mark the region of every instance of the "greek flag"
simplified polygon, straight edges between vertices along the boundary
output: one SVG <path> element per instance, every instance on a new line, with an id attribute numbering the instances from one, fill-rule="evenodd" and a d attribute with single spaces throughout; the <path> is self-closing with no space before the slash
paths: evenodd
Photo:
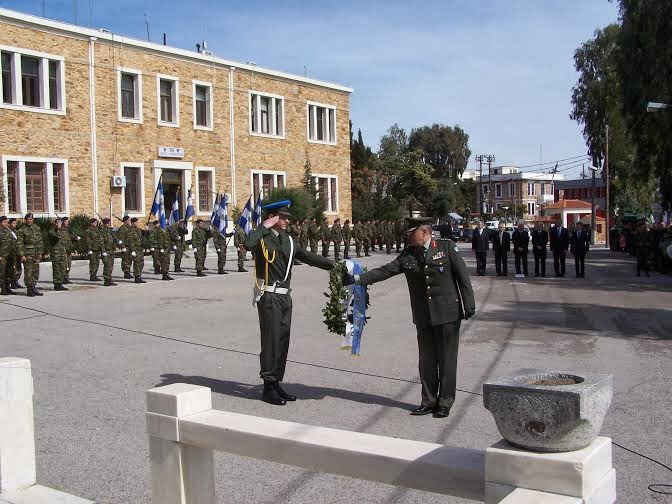
<path id="1" fill-rule="evenodd" d="M 172 225 L 178 221 L 180 220 L 179 201 L 179 195 L 176 195 L 176 197 L 171 209 L 170 215 L 169 216 L 168 225 Z"/>
<path id="2" fill-rule="evenodd" d="M 360 352 L 361 339 L 364 326 L 366 323 L 366 303 L 367 292 L 365 286 L 357 285 L 352 285 L 345 288 L 347 293 L 343 307 L 346 324 L 346 333 L 341 344 L 341 349 L 349 349 L 352 356 L 359 356 Z M 360 263 L 352 260 L 346 260 L 346 266 L 350 274 L 355 275 L 362 274 L 364 270 Z"/>
<path id="3" fill-rule="evenodd" d="M 252 209 L 252 196 L 250 196 L 238 221 L 238 225 L 244 230 L 245 234 L 249 234 L 252 229 L 253 210 Z"/>
<path id="4" fill-rule="evenodd" d="M 262 222 L 262 194 L 260 191 L 252 216 L 252 221 L 257 228 Z"/>
<path id="5" fill-rule="evenodd" d="M 153 202 L 150 212 L 151 215 L 157 216 L 160 222 L 161 228 L 166 229 L 166 219 L 164 201 L 164 192 L 161 177 L 158 183 Z"/>
<path id="6" fill-rule="evenodd" d="M 212 219 L 213 227 L 215 227 L 222 236 L 225 237 L 228 227 L 228 201 L 225 194 L 218 196 L 219 202 L 215 211 L 215 213 Z"/>
<path id="7" fill-rule="evenodd" d="M 191 190 L 188 191 L 187 201 L 187 205 L 185 213 L 185 222 L 188 222 L 190 218 L 194 215 L 195 215 L 195 211 L 193 203 L 193 198 Z"/>
<path id="8" fill-rule="evenodd" d="M 220 195 L 218 194 L 217 193 L 214 203 L 210 219 L 212 226 L 218 228 L 219 224 L 219 214 L 218 214 L 220 203 Z"/>

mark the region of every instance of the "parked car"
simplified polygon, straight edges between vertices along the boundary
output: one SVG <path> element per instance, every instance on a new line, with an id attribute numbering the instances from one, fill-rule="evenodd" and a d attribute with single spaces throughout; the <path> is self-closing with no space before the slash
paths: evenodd
<path id="1" fill-rule="evenodd" d="M 451 239 L 455 241 L 459 240 L 460 235 L 460 231 L 458 226 L 449 222 L 438 224 L 432 226 L 433 231 L 432 235 L 435 239 L 437 231 L 440 238 L 445 239 Z"/>
<path id="2" fill-rule="evenodd" d="M 471 242 L 473 237 L 473 229 L 469 228 L 463 228 L 461 232 L 461 238 L 460 236 L 461 241 L 466 242 Z"/>

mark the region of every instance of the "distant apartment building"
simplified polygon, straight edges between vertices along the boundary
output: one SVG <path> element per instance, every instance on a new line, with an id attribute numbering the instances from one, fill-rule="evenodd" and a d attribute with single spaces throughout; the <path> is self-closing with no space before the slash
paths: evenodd
<path id="1" fill-rule="evenodd" d="M 231 204 L 242 208 L 251 195 L 265 194 L 274 187 L 301 185 L 307 160 L 311 163 L 314 185 L 326 202 L 328 217 L 351 217 L 350 176 L 349 98 L 353 90 L 345 86 L 222 59 L 201 48 L 191 51 L 133 39 L 104 30 L 93 30 L 0 8 L 0 154 L 1 170 L 0 213 L 18 217 L 30 211 L 39 217 L 79 213 L 147 217 L 159 178 L 164 188 L 167 212 L 175 199 L 183 211 L 191 191 L 198 216 L 209 216 L 217 193 L 228 193 Z"/>
<path id="2" fill-rule="evenodd" d="M 512 217 L 529 221 L 533 221 L 541 215 L 541 210 L 544 206 L 554 201 L 554 194 L 555 184 L 563 180 L 563 176 L 530 171 L 524 171 L 514 166 L 499 166 L 492 169 L 489 175 L 484 171 L 482 178 L 478 172 L 473 171 L 465 172 L 462 178 L 475 180 L 476 188 L 476 207 L 480 213 L 491 214 L 498 210 L 503 210 Z"/>
<path id="3" fill-rule="evenodd" d="M 560 181 L 555 184 L 554 201 L 559 202 L 563 200 L 579 200 L 588 203 L 592 203 L 592 178 L 583 178 L 580 179 Z M 604 180 L 598 176 L 595 181 L 595 204 L 598 209 L 602 211 L 606 210 L 606 186 Z"/>

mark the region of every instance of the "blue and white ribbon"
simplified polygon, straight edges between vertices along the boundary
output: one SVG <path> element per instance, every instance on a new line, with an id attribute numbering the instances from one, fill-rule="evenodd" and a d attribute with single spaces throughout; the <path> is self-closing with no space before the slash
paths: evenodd
<path id="1" fill-rule="evenodd" d="M 346 332 L 341 345 L 341 349 L 346 350 L 349 348 L 352 356 L 359 356 L 360 352 L 361 339 L 364 326 L 366 322 L 366 287 L 359 285 L 351 285 L 345 287 L 347 295 L 344 301 L 344 316 L 346 319 Z M 349 274 L 358 275 L 363 273 L 364 269 L 359 263 L 352 260 L 346 260 L 346 266 Z"/>

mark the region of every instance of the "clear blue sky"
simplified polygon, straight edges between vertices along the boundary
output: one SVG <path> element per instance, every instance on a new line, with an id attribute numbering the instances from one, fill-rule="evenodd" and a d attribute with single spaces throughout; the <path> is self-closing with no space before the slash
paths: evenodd
<path id="1" fill-rule="evenodd" d="M 217 56 L 302 75 L 306 67 L 308 76 L 354 87 L 351 103 L 351 117 L 355 130 L 361 128 L 365 142 L 376 150 L 381 136 L 395 122 L 407 130 L 432 123 L 459 124 L 470 136 L 471 158 L 469 168 L 476 167 L 473 154 L 495 154 L 497 164 L 527 165 L 539 162 L 541 149 L 544 162 L 586 153 L 580 127 L 569 119 L 571 89 L 577 78 L 572 59 L 574 50 L 600 27 L 617 20 L 617 4 L 603 0 L 433 0 L 413 2 L 393 0 L 322 2 L 292 1 L 194 0 L 190 1 L 116 0 L 0 0 L 0 6 L 42 16 L 43 4 L 46 17 L 74 22 L 75 5 L 79 25 L 109 28 L 112 32 L 145 39 L 144 13 L 149 16 L 151 40 L 158 42 L 165 31 L 169 45 L 191 49 L 204 38 Z"/>

